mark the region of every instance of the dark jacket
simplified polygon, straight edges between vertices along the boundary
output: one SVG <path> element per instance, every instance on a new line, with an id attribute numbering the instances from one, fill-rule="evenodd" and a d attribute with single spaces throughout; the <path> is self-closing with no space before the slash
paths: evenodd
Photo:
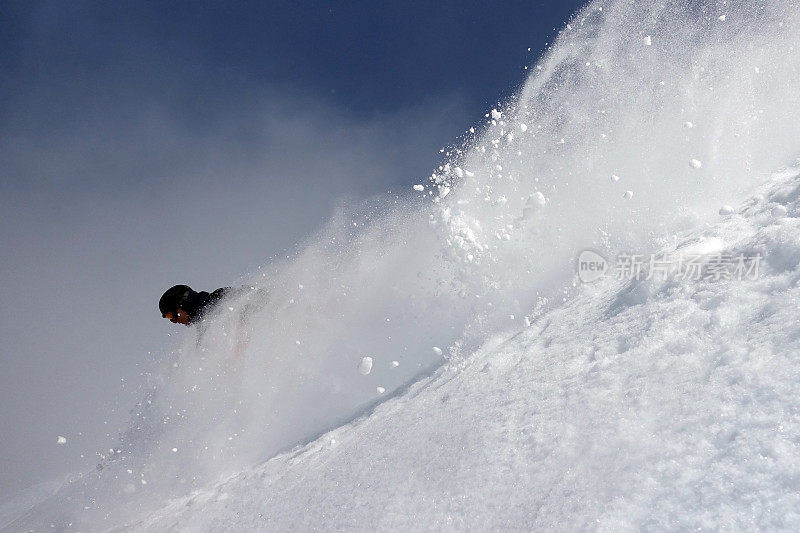
<path id="1" fill-rule="evenodd" d="M 195 323 L 203 319 L 204 315 L 214 308 L 219 301 L 231 292 L 231 287 L 222 287 L 210 293 L 203 291 L 198 292 L 192 291 L 186 294 L 183 302 L 181 308 L 189 315 L 191 323 Z"/>

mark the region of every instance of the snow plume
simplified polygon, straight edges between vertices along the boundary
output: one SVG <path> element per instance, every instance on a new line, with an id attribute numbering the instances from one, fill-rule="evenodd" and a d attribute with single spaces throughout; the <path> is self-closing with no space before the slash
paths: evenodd
<path id="1" fill-rule="evenodd" d="M 557 304 L 574 278 L 574 259 L 581 250 L 645 252 L 672 239 L 677 233 L 718 215 L 719 205 L 733 203 L 756 185 L 761 175 L 794 159 L 800 137 L 800 54 L 800 9 L 787 2 L 729 4 L 725 2 L 661 3 L 622 1 L 592 3 L 572 19 L 514 99 L 488 113 L 482 130 L 447 152 L 447 158 L 426 182 L 417 184 L 409 196 L 377 200 L 369 206 L 344 206 L 324 231 L 284 260 L 272 262 L 244 281 L 244 289 L 221 305 L 151 377 L 150 391 L 134 412 L 134 422 L 98 473 L 85 475 L 31 515 L 53 522 L 111 525 L 134 516 L 150 506 L 258 462 L 360 414 L 425 371 L 447 361 L 455 366 L 494 331 L 523 328 L 537 312 Z"/>
<path id="2" fill-rule="evenodd" d="M 447 251 L 462 266 L 466 276 L 484 276 L 483 293 L 497 305 L 507 305 L 515 298 L 521 302 L 520 313 L 527 312 L 536 291 L 552 298 L 583 247 L 611 253 L 623 248 L 636 253 L 717 214 L 718 206 L 729 203 L 757 184 L 760 176 L 792 161 L 798 155 L 800 126 L 796 111 L 800 102 L 798 8 L 787 2 L 644 2 L 630 1 L 592 3 L 571 19 L 515 98 L 486 115 L 485 131 L 464 150 L 453 150 L 451 160 L 430 177 L 430 189 L 441 198 L 438 222 L 450 246 Z"/>

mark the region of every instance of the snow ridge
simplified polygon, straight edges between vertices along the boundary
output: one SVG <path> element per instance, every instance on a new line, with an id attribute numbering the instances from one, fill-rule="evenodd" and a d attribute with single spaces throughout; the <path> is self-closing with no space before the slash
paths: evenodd
<path id="1" fill-rule="evenodd" d="M 800 177 L 793 171 L 780 174 L 734 213 L 704 230 L 688 232 L 664 252 L 676 252 L 709 241 L 721 243 L 720 253 L 761 253 L 767 260 L 758 280 L 685 281 L 675 277 L 660 280 L 624 281 L 607 278 L 598 285 L 587 285 L 566 305 L 540 316 L 531 326 L 515 334 L 497 337 L 459 366 L 443 368 L 402 395 L 380 405 L 373 414 L 328 433 L 312 443 L 180 500 L 132 525 L 132 529 L 227 530 L 393 530 L 444 529 L 449 530 L 546 529 L 550 530 L 729 529 L 796 530 L 800 525 L 800 443 L 800 385 L 796 369 L 800 360 L 800 323 L 797 319 L 800 273 Z M 785 206 L 788 216 L 776 217 L 771 213 L 776 205 Z"/>

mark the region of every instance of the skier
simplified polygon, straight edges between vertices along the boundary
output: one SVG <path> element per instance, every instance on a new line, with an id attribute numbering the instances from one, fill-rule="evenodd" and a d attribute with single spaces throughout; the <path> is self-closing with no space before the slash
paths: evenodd
<path id="1" fill-rule="evenodd" d="M 166 291 L 162 296 L 159 302 L 159 308 L 163 317 L 174 323 L 189 326 L 202 320 L 203 316 L 211 310 L 220 300 L 231 292 L 231 288 L 227 287 L 220 288 L 210 293 L 203 291 L 197 292 L 186 285 L 175 285 Z"/>

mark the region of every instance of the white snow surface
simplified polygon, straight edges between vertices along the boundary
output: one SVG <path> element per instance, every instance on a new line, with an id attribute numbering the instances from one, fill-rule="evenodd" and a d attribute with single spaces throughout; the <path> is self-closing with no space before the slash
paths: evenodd
<path id="1" fill-rule="evenodd" d="M 644 281 L 605 280 L 600 286 L 586 285 L 563 306 L 540 316 L 528 329 L 497 336 L 459 364 L 446 366 L 376 408 L 374 412 L 337 429 L 308 444 L 208 488 L 176 500 L 133 525 L 135 530 L 222 530 L 520 530 L 798 530 L 800 526 L 800 327 L 800 211 L 800 178 L 795 171 L 776 176 L 762 200 L 747 200 L 741 213 L 702 231 L 691 231 L 662 252 L 679 252 L 701 241 L 722 240 L 724 253 L 762 254 L 765 260 L 758 280 L 686 281 L 679 278 Z M 769 214 L 774 204 L 785 205 L 794 217 L 776 223 Z"/>
<path id="2" fill-rule="evenodd" d="M 339 209 L 326 228 L 283 260 L 271 262 L 241 281 L 248 289 L 231 298 L 142 378 L 142 393 L 129 423 L 111 443 L 98 443 L 99 467 L 0 503 L 0 526 L 15 531 L 409 530 L 800 530 L 800 383 L 799 379 L 800 179 L 794 167 L 800 144 L 800 6 L 781 0 L 725 5 L 726 23 L 720 25 L 716 3 L 611 0 L 592 3 L 572 18 L 514 98 L 494 108 L 463 145 L 448 148 L 421 195 L 415 192 Z M 711 263 L 719 254 L 763 257 L 757 279 L 712 281 L 684 279 L 616 280 L 612 275 L 582 286 L 577 280 L 575 259 L 585 250 L 609 259 L 621 254 L 692 253 Z M 366 353 L 373 361 L 368 376 L 356 371 Z M 519 124 L 528 125 L 524 134 L 508 135 Z"/>

